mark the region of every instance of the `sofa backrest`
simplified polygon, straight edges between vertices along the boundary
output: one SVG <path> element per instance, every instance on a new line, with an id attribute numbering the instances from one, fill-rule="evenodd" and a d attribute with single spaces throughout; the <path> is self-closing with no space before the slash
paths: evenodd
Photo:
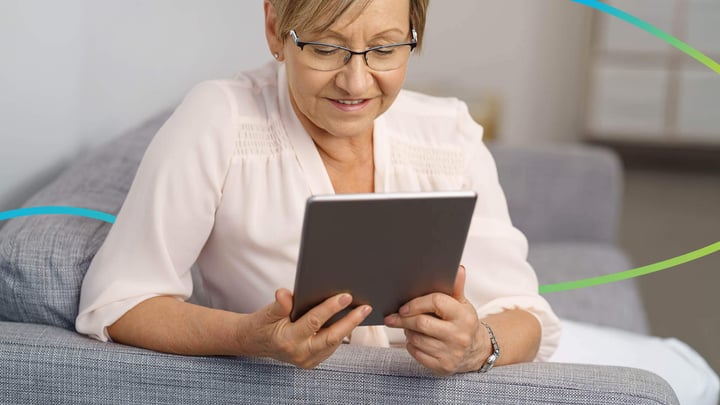
<path id="1" fill-rule="evenodd" d="M 44 215 L 15 218 L 9 221 L 0 230 L 0 320 L 46 324 L 73 329 L 78 308 L 80 288 L 85 273 L 95 253 L 104 241 L 111 224 L 93 219 L 63 215 Z M 129 189 L 144 151 L 152 137 L 169 116 L 169 111 L 155 117 L 129 133 L 100 147 L 73 164 L 52 182 L 37 193 L 25 203 L 24 207 L 55 206 L 67 206 L 87 208 L 115 215 L 119 210 Z"/>
<path id="2" fill-rule="evenodd" d="M 508 205 L 514 225 L 523 231 L 530 242 L 587 242 L 616 244 L 622 195 L 623 179 L 621 162 L 614 153 L 604 148 L 570 144 L 549 144 L 540 146 L 524 146 L 492 145 L 490 149 L 496 160 L 499 178 L 507 197 Z"/>

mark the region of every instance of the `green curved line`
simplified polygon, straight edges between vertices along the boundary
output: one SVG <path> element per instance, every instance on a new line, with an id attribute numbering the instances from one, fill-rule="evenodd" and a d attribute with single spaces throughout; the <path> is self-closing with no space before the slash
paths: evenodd
<path id="1" fill-rule="evenodd" d="M 619 281 L 644 275 L 667 269 L 673 267 L 698 259 L 716 252 L 720 251 L 720 240 L 706 247 L 666 260 L 656 263 L 616 273 L 580 280 L 539 286 L 539 292 L 542 294 L 570 290 L 588 287 Z"/>
<path id="2" fill-rule="evenodd" d="M 720 74 L 720 64 L 701 52 L 681 40 L 642 20 L 634 16 L 616 8 L 596 0 L 571 0 L 573 1 L 601 11 L 618 18 L 646 31 L 678 49 L 705 65 L 716 73 Z"/>

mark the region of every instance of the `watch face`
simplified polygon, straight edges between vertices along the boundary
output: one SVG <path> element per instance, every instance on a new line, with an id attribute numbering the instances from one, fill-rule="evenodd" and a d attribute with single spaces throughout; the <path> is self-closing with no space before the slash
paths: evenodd
<path id="1" fill-rule="evenodd" d="M 483 373 L 486 372 L 492 368 L 493 368 L 494 364 L 498 358 L 499 356 L 497 352 L 493 352 L 487 359 L 483 365 L 478 371 Z"/>

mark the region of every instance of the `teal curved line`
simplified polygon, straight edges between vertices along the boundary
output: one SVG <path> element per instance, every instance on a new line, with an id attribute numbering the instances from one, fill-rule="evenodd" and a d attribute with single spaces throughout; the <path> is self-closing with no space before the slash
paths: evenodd
<path id="1" fill-rule="evenodd" d="M 625 271 L 602 276 L 585 279 L 539 286 L 539 293 L 543 294 L 576 289 L 605 284 L 641 276 L 674 267 L 710 255 L 720 250 L 720 241 L 706 247 L 660 262 Z M 706 66 L 720 75 L 720 64 L 709 57 L 681 40 L 634 16 L 621 10 L 596 0 L 570 0 L 598 10 L 618 18 L 648 32 L 690 56 Z M 71 215 L 100 220 L 111 224 L 115 222 L 115 216 L 99 211 L 82 208 L 63 206 L 43 206 L 24 208 L 2 212 L 0 212 L 0 221 L 18 217 L 38 215 Z"/>
<path id="2" fill-rule="evenodd" d="M 8 211 L 0 212 L 0 221 L 19 217 L 39 215 L 68 215 L 77 216 L 95 219 L 106 222 L 111 224 L 115 222 L 115 216 L 100 211 L 83 208 L 64 206 L 40 206 L 17 209 Z"/>
<path id="3" fill-rule="evenodd" d="M 641 276 L 674 267 L 707 256 L 716 252 L 720 251 L 720 241 L 705 247 L 676 257 L 652 264 L 620 272 L 592 278 L 546 285 L 539 286 L 539 292 L 542 294 L 576 289 L 605 284 Z"/>
<path id="4" fill-rule="evenodd" d="M 644 275 L 680 265 L 720 251 L 720 241 L 711 245 L 664 261 L 625 271 L 597 277 L 579 280 L 539 286 L 539 294 L 577 289 L 619 281 Z M 24 208 L 0 212 L 0 221 L 19 217 L 39 215 L 68 215 L 84 217 L 100 220 L 111 224 L 115 222 L 116 217 L 110 214 L 90 209 L 64 206 L 42 206 Z"/>
<path id="5" fill-rule="evenodd" d="M 570 0 L 606 13 L 620 19 L 646 31 L 687 54 L 712 70 L 716 73 L 720 74 L 720 64 L 701 52 L 677 38 L 646 22 L 634 16 L 614 7 L 596 0 Z"/>

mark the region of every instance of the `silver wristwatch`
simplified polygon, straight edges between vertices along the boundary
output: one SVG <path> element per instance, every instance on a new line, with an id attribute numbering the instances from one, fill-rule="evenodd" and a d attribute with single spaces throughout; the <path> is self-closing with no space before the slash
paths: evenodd
<path id="1" fill-rule="evenodd" d="M 485 326 L 489 334 L 490 340 L 492 345 L 493 351 L 478 371 L 479 372 L 484 373 L 490 370 L 498 359 L 500 355 L 500 350 L 493 332 L 489 325 L 485 322 L 481 321 L 481 324 Z"/>

